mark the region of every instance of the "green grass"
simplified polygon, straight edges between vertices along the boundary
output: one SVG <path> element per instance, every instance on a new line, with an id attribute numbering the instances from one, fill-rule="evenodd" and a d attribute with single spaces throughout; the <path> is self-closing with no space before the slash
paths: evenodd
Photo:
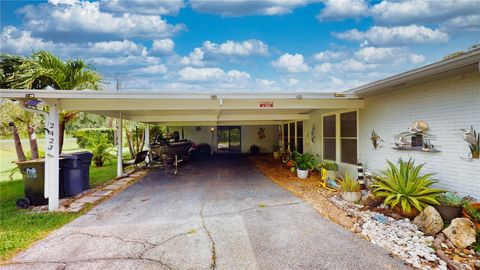
<path id="1" fill-rule="evenodd" d="M 13 143 L 2 141 L 0 145 L 1 172 L 0 173 L 0 263 L 7 260 L 20 251 L 26 248 L 36 241 L 43 238 L 50 232 L 66 224 L 82 214 L 83 213 L 30 213 L 24 210 L 16 209 L 15 203 L 17 199 L 24 196 L 23 183 L 20 173 L 14 174 L 14 180 L 8 179 L 9 171 L 17 165 L 10 162 L 16 159 Z M 91 166 L 90 171 L 90 186 L 93 187 L 97 186 L 116 176 L 116 159 L 109 162 L 105 162 L 104 167 L 98 168 Z M 77 146 L 75 140 L 66 140 L 65 151 L 70 152 L 80 150 Z M 41 143 L 38 147 L 44 147 Z"/>

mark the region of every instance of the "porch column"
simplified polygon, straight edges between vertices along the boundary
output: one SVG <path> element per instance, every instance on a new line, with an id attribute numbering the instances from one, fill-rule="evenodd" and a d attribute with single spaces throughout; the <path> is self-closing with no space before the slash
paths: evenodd
<path id="1" fill-rule="evenodd" d="M 123 174 L 122 151 L 123 142 L 122 130 L 122 115 L 120 112 L 117 122 L 117 177 L 121 177 L 124 173 Z"/>
<path id="2" fill-rule="evenodd" d="M 48 116 L 45 122 L 46 132 L 45 157 L 45 186 L 44 191 L 45 198 L 48 198 L 48 208 L 50 212 L 58 209 L 59 203 L 59 105 L 57 101 L 47 103 L 49 106 L 49 111 Z"/>
<path id="3" fill-rule="evenodd" d="M 145 139 L 144 148 L 148 150 L 150 142 L 150 135 L 149 124 L 146 124 L 145 127 Z"/>

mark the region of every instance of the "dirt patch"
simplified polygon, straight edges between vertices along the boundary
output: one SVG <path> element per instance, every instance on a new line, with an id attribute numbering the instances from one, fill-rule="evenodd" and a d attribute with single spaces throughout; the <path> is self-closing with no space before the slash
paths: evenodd
<path id="1" fill-rule="evenodd" d="M 336 223 L 353 231 L 355 220 L 353 217 L 348 216 L 345 212 L 333 204 L 329 199 L 336 192 L 328 191 L 321 187 L 319 183 L 320 175 L 316 174 L 310 175 L 308 179 L 299 179 L 296 175 L 292 173 L 279 161 L 274 159 L 268 155 L 264 155 L 260 156 L 250 156 L 249 159 L 255 164 L 258 169 L 274 182 L 295 195 L 309 203 L 323 216 Z"/>

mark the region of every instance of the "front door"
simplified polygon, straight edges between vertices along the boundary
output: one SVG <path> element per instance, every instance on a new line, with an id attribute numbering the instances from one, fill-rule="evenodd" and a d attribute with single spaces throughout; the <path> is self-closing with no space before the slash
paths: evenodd
<path id="1" fill-rule="evenodd" d="M 217 130 L 217 151 L 221 153 L 241 153 L 241 126 L 219 126 Z"/>

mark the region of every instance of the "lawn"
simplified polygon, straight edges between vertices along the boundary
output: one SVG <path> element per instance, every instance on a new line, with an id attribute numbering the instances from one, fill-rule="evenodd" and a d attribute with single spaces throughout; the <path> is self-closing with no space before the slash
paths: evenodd
<path id="1" fill-rule="evenodd" d="M 16 209 L 15 203 L 17 199 L 24 196 L 23 191 L 23 182 L 20 173 L 14 174 L 13 180 L 8 179 L 9 171 L 16 166 L 10 162 L 16 159 L 12 142 L 1 141 L 0 147 L 1 162 L 0 195 L 0 263 L 7 260 L 18 252 L 26 248 L 36 241 L 44 237 L 50 232 L 58 228 L 71 221 L 83 213 L 30 213 L 24 210 Z M 116 176 L 116 159 L 110 162 L 106 162 L 104 167 L 98 168 L 91 165 L 90 172 L 90 183 L 91 187 L 95 187 Z M 74 139 L 66 139 L 66 145 L 65 152 L 70 152 L 79 150 Z M 41 140 L 40 147 L 43 145 Z"/>

